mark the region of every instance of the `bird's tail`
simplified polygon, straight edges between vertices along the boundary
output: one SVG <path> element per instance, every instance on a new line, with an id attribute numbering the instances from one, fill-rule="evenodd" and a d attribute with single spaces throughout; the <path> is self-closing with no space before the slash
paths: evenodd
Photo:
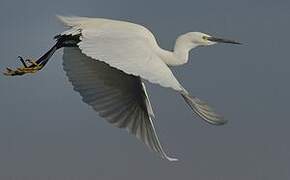
<path id="1" fill-rule="evenodd" d="M 215 125 L 222 125 L 226 123 L 227 122 L 222 116 L 218 114 L 205 102 L 201 100 L 196 97 L 192 97 L 191 95 L 186 92 L 181 92 L 181 95 L 185 101 L 196 114 L 204 120 L 209 123 Z"/>
<path id="2" fill-rule="evenodd" d="M 88 20 L 88 18 L 86 17 L 69 16 L 64 16 L 58 15 L 56 16 L 59 21 L 65 26 L 68 27 L 72 27 L 80 25 L 82 22 Z"/>

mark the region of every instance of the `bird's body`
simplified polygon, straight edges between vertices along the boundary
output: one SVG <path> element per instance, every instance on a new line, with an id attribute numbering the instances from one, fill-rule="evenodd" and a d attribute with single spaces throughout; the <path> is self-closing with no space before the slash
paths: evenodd
<path id="1" fill-rule="evenodd" d="M 176 43 L 174 48 L 174 52 L 168 51 L 160 48 L 152 32 L 144 26 L 130 22 L 115 20 L 99 18 L 94 18 L 72 17 L 68 17 L 58 16 L 61 21 L 68 27 L 74 27 L 66 31 L 61 34 L 66 35 L 70 34 L 74 35 L 79 33 L 79 29 L 93 29 L 98 31 L 98 33 L 103 35 L 108 34 L 111 36 L 115 35 L 117 37 L 140 39 L 144 44 L 145 42 L 152 51 L 152 53 L 156 54 L 163 62 L 170 66 L 173 66 L 185 64 L 188 60 L 188 54 L 190 50 L 195 47 L 191 45 L 186 46 L 183 40 L 185 38 L 181 37 L 176 41 Z M 126 41 L 130 42 L 129 40 Z"/>
<path id="2" fill-rule="evenodd" d="M 204 102 L 197 98 L 190 95 L 175 77 L 168 66 L 182 65 L 188 61 L 188 55 L 190 50 L 197 46 L 205 46 L 214 44 L 220 42 L 239 44 L 236 42 L 212 37 L 204 33 L 194 32 L 187 33 L 178 37 L 173 52 L 160 48 L 153 34 L 146 28 L 140 25 L 128 22 L 98 18 L 74 17 L 65 17 L 59 16 L 59 18 L 68 29 L 56 37 L 57 43 L 48 52 L 35 62 L 31 61 L 33 63 L 29 67 L 22 61 L 25 67 L 14 70 L 8 69 L 7 75 L 22 75 L 29 72 L 33 72 L 37 71 L 43 67 L 57 49 L 64 48 L 63 65 L 69 79 L 72 83 L 76 91 L 79 92 L 85 102 L 89 105 L 110 123 L 119 128 L 125 128 L 146 144 L 151 149 L 159 153 L 164 158 L 171 160 L 177 160 L 167 156 L 162 147 L 158 139 L 152 120 L 154 114 L 142 79 L 148 80 L 149 82 L 158 84 L 164 87 L 168 87 L 179 93 L 194 112 L 207 122 L 215 125 L 224 124 L 226 121 Z"/>
<path id="3" fill-rule="evenodd" d="M 119 69 L 127 73 L 142 77 L 153 83 L 158 83 L 165 87 L 170 87 L 176 90 L 182 90 L 182 88 L 169 69 L 160 57 L 166 53 L 160 54 L 167 51 L 160 49 L 155 38 L 151 32 L 143 26 L 127 22 L 113 20 L 94 18 L 82 18 L 60 17 L 60 20 L 67 26 L 72 28 L 67 31 L 63 32 L 62 35 L 74 35 L 81 32 L 82 35 L 79 47 L 84 54 L 95 59 L 101 59 L 111 66 Z M 115 48 L 115 52 L 111 50 Z M 168 51 L 167 54 L 171 54 Z"/>

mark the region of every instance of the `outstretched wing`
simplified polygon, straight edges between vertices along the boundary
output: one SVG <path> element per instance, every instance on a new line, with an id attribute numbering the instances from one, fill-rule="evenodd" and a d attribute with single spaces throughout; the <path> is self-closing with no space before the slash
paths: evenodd
<path id="1" fill-rule="evenodd" d="M 80 93 L 84 102 L 90 105 L 100 116 L 104 118 L 113 125 L 120 128 L 125 128 L 143 142 L 151 149 L 159 153 L 164 158 L 171 160 L 175 160 L 175 159 L 168 157 L 165 153 L 158 139 L 153 123 L 151 119 L 154 115 L 145 89 L 145 85 L 141 81 L 139 77 L 127 74 L 100 61 L 97 61 L 81 53 L 80 48 L 64 48 L 63 63 L 64 69 L 75 90 Z"/>
<path id="2" fill-rule="evenodd" d="M 166 64 L 155 53 L 154 48 L 159 48 L 154 37 L 151 32 L 142 26 L 126 22 L 112 20 L 108 20 L 96 18 L 60 17 L 60 20 L 66 25 L 70 27 L 70 29 L 61 34 L 70 35 L 80 34 L 80 41 L 78 45 L 82 52 L 93 59 L 105 62 L 111 66 L 130 74 L 141 77 L 153 83 L 157 83 L 165 87 L 170 87 L 178 91 L 183 89 Z"/>
<path id="3" fill-rule="evenodd" d="M 149 30 L 142 26 L 126 22 L 98 18 L 64 17 L 58 17 L 67 26 L 71 28 L 61 34 L 66 35 L 80 35 L 80 41 L 78 45 L 81 50 L 81 52 L 95 60 L 103 61 L 111 66 L 131 75 L 139 76 L 153 83 L 157 83 L 165 87 L 169 87 L 181 93 L 190 107 L 204 120 L 212 124 L 224 124 L 225 122 L 221 116 L 214 112 L 212 108 L 211 108 L 203 102 L 196 98 L 192 98 L 176 79 L 168 67 L 159 57 L 156 53 L 156 49 L 159 48 L 153 35 Z"/>

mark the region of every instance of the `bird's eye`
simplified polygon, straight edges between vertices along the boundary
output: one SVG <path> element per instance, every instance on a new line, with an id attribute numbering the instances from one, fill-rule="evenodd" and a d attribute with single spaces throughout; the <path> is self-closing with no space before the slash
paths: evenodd
<path id="1" fill-rule="evenodd" d="M 202 36 L 202 39 L 207 41 L 208 39 L 208 37 L 206 36 Z"/>

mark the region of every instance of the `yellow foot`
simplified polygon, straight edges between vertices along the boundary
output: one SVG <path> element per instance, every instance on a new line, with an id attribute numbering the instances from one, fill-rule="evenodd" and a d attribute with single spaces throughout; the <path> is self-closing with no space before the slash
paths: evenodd
<path id="1" fill-rule="evenodd" d="M 29 73 L 35 73 L 40 70 L 42 69 L 43 65 L 39 64 L 38 65 L 35 61 L 28 59 L 25 61 L 28 62 L 32 65 L 28 66 L 25 65 L 24 67 L 18 68 L 14 70 L 9 68 L 6 68 L 6 72 L 3 73 L 4 75 L 9 76 L 19 76 Z"/>
<path id="2" fill-rule="evenodd" d="M 29 59 L 26 59 L 25 61 L 31 64 L 32 65 L 33 65 L 38 68 L 41 69 L 42 67 L 42 65 L 41 64 L 37 64 L 37 62 L 33 60 Z"/>

